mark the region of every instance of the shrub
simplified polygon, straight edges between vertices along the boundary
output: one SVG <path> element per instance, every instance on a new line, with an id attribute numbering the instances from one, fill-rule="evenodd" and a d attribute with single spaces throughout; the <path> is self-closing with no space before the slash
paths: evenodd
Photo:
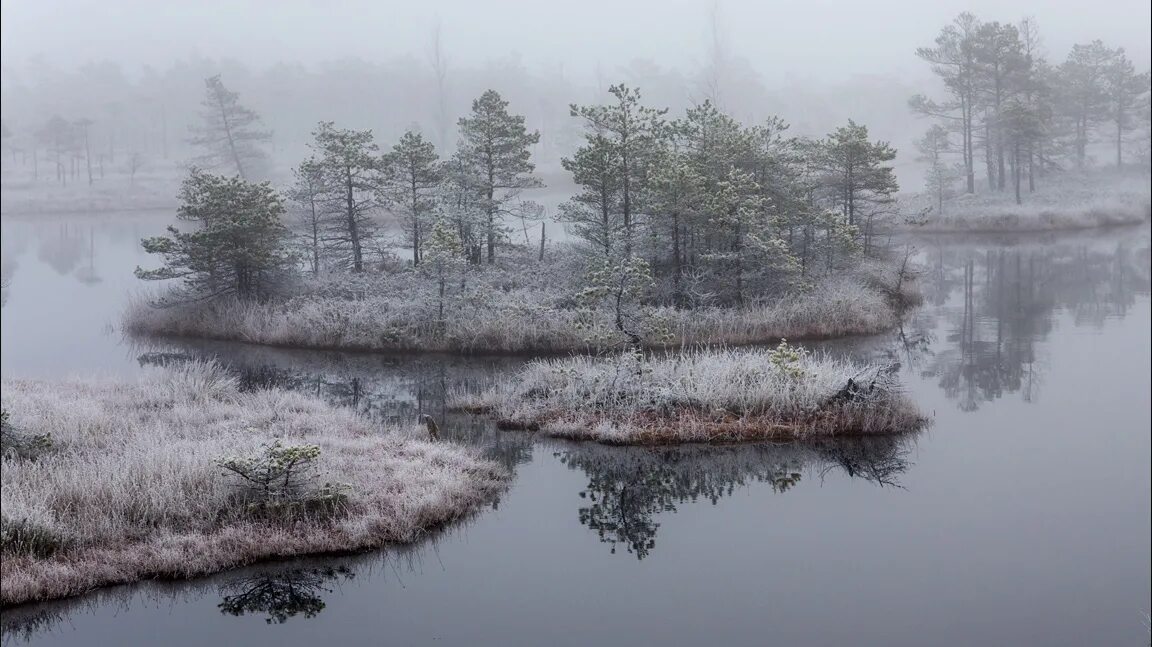
<path id="1" fill-rule="evenodd" d="M 330 483 L 314 486 L 319 477 L 317 462 L 321 454 L 320 447 L 314 444 L 286 445 L 278 439 L 270 443 L 263 444 L 257 454 L 245 457 L 233 456 L 218 459 L 217 464 L 225 470 L 225 474 L 238 478 L 248 512 L 257 517 L 269 519 L 288 519 L 303 516 L 331 516 L 344 508 L 350 486 Z"/>
<path id="2" fill-rule="evenodd" d="M 51 434 L 37 434 L 23 432 L 12 425 L 9 420 L 9 412 L 5 410 L 0 410 L 0 454 L 4 458 L 15 457 L 28 459 L 35 458 L 51 448 L 53 444 Z"/>

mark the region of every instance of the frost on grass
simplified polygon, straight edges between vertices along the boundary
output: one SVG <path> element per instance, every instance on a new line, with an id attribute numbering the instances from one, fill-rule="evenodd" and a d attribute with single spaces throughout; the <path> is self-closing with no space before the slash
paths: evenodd
<path id="1" fill-rule="evenodd" d="M 572 297 L 571 277 L 552 276 L 557 270 L 544 263 L 538 268 L 479 268 L 469 276 L 469 296 L 454 301 L 443 319 L 437 314 L 435 286 L 414 271 L 306 281 L 294 294 L 261 302 L 226 299 L 159 308 L 140 297 L 128 305 L 121 323 L 125 331 L 139 335 L 181 336 L 238 341 L 284 347 L 368 351 L 430 351 L 468 353 L 545 353 L 592 352 L 619 348 L 619 336 L 610 321 L 588 315 Z M 658 305 L 640 305 L 636 315 L 663 333 L 644 340 L 648 347 L 675 347 L 702 344 L 746 345 L 788 339 L 819 338 L 878 333 L 896 326 L 901 308 L 916 303 L 915 283 L 899 277 L 895 268 L 883 263 L 865 263 L 852 271 L 819 280 L 804 289 L 734 307 L 702 305 L 688 310 Z"/>
<path id="2" fill-rule="evenodd" d="M 1142 223 L 1149 219 L 1152 191 L 1148 174 L 1140 169 L 1117 175 L 1114 170 L 1103 171 L 1067 172 L 1045 179 L 1035 193 L 1023 195 L 1021 205 L 1016 204 L 1012 192 L 972 194 L 962 194 L 944 203 L 943 213 L 932 212 L 908 226 L 913 230 L 927 232 L 999 232 L 1069 230 Z M 901 200 L 906 211 L 915 212 L 931 204 L 924 195 Z"/>
<path id="3" fill-rule="evenodd" d="M 671 352 L 654 358 L 635 353 L 609 358 L 576 357 L 560 360 L 541 360 L 530 363 L 514 381 L 476 396 L 461 396 L 454 405 L 474 412 L 492 414 L 504 427 L 536 430 L 555 437 L 592 440 L 612 444 L 646 444 L 800 438 L 900 433 L 920 430 L 926 420 L 896 384 L 891 367 L 857 365 L 846 361 L 811 355 L 784 342 L 774 349 Z"/>
<path id="4" fill-rule="evenodd" d="M 466 515 L 504 487 L 507 471 L 459 446 L 420 441 L 408 430 L 378 428 L 349 410 L 334 408 L 311 396 L 280 390 L 245 392 L 216 364 L 195 363 L 145 375 L 138 383 L 3 381 L 3 401 L 14 427 L 27 434 L 51 434 L 51 449 L 32 458 L 12 452 L 3 458 L 0 602 L 6 605 L 73 595 L 95 587 L 150 578 L 181 578 L 199 576 L 265 559 L 373 548 L 388 542 L 412 542 L 431 528 Z"/>

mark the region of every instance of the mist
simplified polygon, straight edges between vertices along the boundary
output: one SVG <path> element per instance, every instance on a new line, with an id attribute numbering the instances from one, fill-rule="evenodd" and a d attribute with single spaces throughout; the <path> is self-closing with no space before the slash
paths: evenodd
<path id="1" fill-rule="evenodd" d="M 1152 84 L 1149 0 L 424 0 L 0 0 L 0 513 L 0 641 L 2 645 L 596 645 L 1148 645 L 1152 593 Z"/>
<path id="2" fill-rule="evenodd" d="M 792 135 L 819 137 L 852 118 L 897 148 L 896 173 L 904 184 L 919 183 L 920 170 L 910 149 L 920 126 L 906 106 L 910 94 L 936 83 L 928 67 L 913 54 L 918 46 L 930 45 L 937 30 L 963 10 L 1006 23 L 1032 16 L 1043 30 L 1042 50 L 1058 61 L 1073 43 L 1102 39 L 1113 47 L 1123 47 L 1138 69 L 1148 68 L 1150 13 L 1146 3 L 1111 0 L 1094 4 L 1090 12 L 1058 3 L 998 2 L 635 2 L 541 3 L 528 1 L 388 3 L 349 1 L 332 4 L 305 0 L 181 3 L 135 1 L 77 2 L 3 2 L 1 86 L 5 122 L 11 128 L 44 120 L 50 114 L 94 119 L 97 132 L 118 128 L 150 157 L 186 156 L 187 126 L 196 120 L 202 78 L 218 74 L 258 112 L 275 134 L 272 154 L 282 171 L 296 163 L 317 121 L 330 120 L 352 128 L 372 128 L 380 139 L 391 140 L 413 126 L 427 132 L 441 149 L 453 148 L 451 126 L 485 88 L 498 89 L 543 137 L 534 154 L 542 168 L 553 166 L 574 147 L 577 125 L 567 115 L 568 104 L 602 100 L 609 85 L 622 81 L 639 88 L 648 104 L 670 108 L 673 115 L 708 98 L 738 119 L 754 122 L 776 115 L 790 123 Z M 449 115 L 436 116 L 434 59 L 438 54 L 444 70 Z"/>

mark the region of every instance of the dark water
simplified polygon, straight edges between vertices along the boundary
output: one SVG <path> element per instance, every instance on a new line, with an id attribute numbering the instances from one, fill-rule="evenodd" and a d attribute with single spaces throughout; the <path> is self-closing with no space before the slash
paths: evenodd
<path id="1" fill-rule="evenodd" d="M 285 351 L 228 344 L 131 344 L 108 329 L 134 280 L 124 277 L 139 260 L 133 240 L 163 226 L 160 218 L 3 222 L 5 276 L 14 265 L 3 311 L 3 375 L 51 376 L 74 372 L 130 373 L 145 365 L 214 355 L 232 366 L 251 389 L 274 384 L 309 390 L 383 420 L 411 421 L 420 411 L 434 414 L 453 441 L 475 444 L 516 471 L 514 484 L 493 506 L 417 545 L 351 557 L 265 565 L 189 583 L 154 583 L 109 589 L 82 598 L 3 611 L 4 644 L 49 645 L 582 644 L 1148 645 L 1150 569 L 1150 379 L 1149 230 L 1143 228 L 1046 238 L 918 240 L 927 302 L 894 334 L 822 345 L 828 352 L 899 361 L 910 393 L 935 418 L 931 429 L 915 438 L 797 444 L 641 449 L 543 441 L 442 411 L 445 391 L 480 386 L 516 368 L 521 360 L 365 356 Z"/>

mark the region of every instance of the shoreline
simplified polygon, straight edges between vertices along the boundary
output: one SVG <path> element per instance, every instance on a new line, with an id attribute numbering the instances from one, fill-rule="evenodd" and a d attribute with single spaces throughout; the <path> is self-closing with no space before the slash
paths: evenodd
<path id="1" fill-rule="evenodd" d="M 140 300 L 130 303 L 121 320 L 121 329 L 130 340 L 195 339 L 232 342 L 288 349 L 383 354 L 446 354 L 473 357 L 555 357 L 618 350 L 620 341 L 606 342 L 616 331 L 582 327 L 582 311 L 541 306 L 530 312 L 497 306 L 485 311 L 462 314 L 446 322 L 446 330 L 430 331 L 429 323 L 389 309 L 387 301 L 371 296 L 356 300 L 306 296 L 259 304 L 230 301 L 158 308 Z M 915 281 L 910 279 L 898 287 L 856 278 L 823 283 L 809 292 L 783 297 L 769 304 L 739 308 L 710 307 L 681 310 L 660 306 L 643 306 L 641 313 L 660 324 L 666 333 L 642 347 L 653 352 L 714 346 L 737 347 L 771 344 L 784 339 L 814 341 L 880 334 L 897 326 L 903 313 L 920 302 Z"/>

